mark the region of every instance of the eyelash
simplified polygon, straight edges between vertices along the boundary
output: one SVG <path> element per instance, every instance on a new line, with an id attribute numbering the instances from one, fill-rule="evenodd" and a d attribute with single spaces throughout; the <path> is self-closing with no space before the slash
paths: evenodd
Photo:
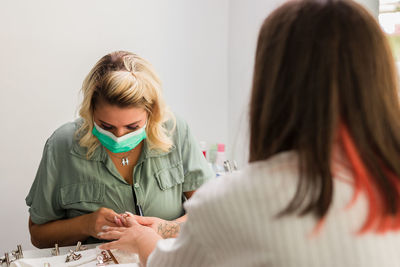
<path id="1" fill-rule="evenodd" d="M 126 127 L 130 130 L 134 130 L 138 129 L 138 126 L 133 126 L 135 127 Z"/>
<path id="2" fill-rule="evenodd" d="M 108 126 L 103 124 L 101 125 L 104 130 L 108 130 L 108 131 L 113 129 L 115 127 L 111 126 Z M 127 129 L 132 130 L 136 130 L 138 127 L 139 126 L 129 127 L 131 126 L 127 127 Z"/>
<path id="3" fill-rule="evenodd" d="M 111 126 L 107 126 L 103 124 L 101 125 L 104 130 L 111 130 L 114 128 Z"/>

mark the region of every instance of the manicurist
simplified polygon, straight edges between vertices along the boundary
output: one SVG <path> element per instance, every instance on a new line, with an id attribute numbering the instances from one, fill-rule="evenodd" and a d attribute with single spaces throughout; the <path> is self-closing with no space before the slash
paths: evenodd
<path id="1" fill-rule="evenodd" d="M 72 245 L 79 241 L 84 241 L 88 243 L 98 242 L 98 234 L 106 226 L 118 226 L 118 215 L 126 211 L 146 217 L 147 224 L 165 238 L 169 237 L 167 229 L 178 227 L 180 223 L 186 220 L 183 204 L 184 198 L 190 198 L 194 191 L 214 175 L 199 148 L 186 123 L 170 113 L 163 99 L 160 81 L 150 64 L 142 58 L 130 52 L 119 51 L 108 54 L 99 60 L 84 80 L 82 87 L 83 99 L 80 109 L 80 118 L 58 128 L 46 142 L 37 174 L 26 200 L 29 210 L 29 227 L 32 244 L 41 248 L 54 246 Z"/>

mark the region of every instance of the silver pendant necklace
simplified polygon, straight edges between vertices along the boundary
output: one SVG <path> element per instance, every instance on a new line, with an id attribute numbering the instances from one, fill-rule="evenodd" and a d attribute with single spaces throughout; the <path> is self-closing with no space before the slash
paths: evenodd
<path id="1" fill-rule="evenodd" d="M 129 165 L 129 161 L 128 157 L 125 157 L 121 159 L 121 163 L 124 167 L 125 166 Z"/>
<path id="2" fill-rule="evenodd" d="M 129 152 L 126 152 L 128 153 L 120 157 L 117 155 L 113 153 L 111 154 L 112 156 L 117 158 L 121 160 L 121 165 L 124 166 L 128 166 L 130 161 L 129 162 L 129 157 L 132 151 L 131 149 Z"/>

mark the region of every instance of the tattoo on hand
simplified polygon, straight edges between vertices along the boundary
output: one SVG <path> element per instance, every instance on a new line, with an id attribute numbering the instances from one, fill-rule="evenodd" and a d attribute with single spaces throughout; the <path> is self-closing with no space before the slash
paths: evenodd
<path id="1" fill-rule="evenodd" d="M 167 222 L 159 223 L 158 226 L 157 233 L 163 238 L 172 238 L 177 237 L 178 233 L 179 234 L 181 222 L 177 222 L 171 221 L 173 222 Z"/>

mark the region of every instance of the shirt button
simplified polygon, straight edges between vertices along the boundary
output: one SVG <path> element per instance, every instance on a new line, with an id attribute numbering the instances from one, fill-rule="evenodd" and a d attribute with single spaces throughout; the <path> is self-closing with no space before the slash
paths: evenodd
<path id="1" fill-rule="evenodd" d="M 137 183 L 135 183 L 134 186 L 135 188 L 139 188 L 141 186 Z"/>

